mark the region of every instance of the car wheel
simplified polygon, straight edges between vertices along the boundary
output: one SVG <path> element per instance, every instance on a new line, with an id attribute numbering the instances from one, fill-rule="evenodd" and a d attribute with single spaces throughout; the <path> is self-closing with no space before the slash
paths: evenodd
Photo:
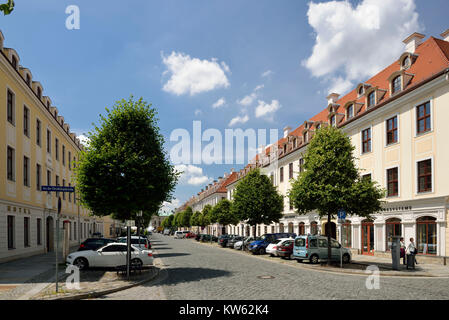
<path id="1" fill-rule="evenodd" d="M 260 248 L 258 252 L 260 255 L 266 254 L 265 253 L 265 249 L 264 248 Z"/>
<path id="2" fill-rule="evenodd" d="M 342 262 L 345 264 L 351 263 L 350 262 L 350 258 L 349 254 L 344 254 L 342 258 Z"/>
<path id="3" fill-rule="evenodd" d="M 143 263 L 142 262 L 140 259 L 136 258 L 135 258 L 131 260 L 131 264 L 134 268 L 138 269 L 142 268 Z"/>
<path id="4" fill-rule="evenodd" d="M 288 258 L 290 259 L 288 260 L 293 260 L 294 259 L 293 254 L 290 254 Z"/>
<path id="5" fill-rule="evenodd" d="M 81 270 L 84 270 L 88 268 L 88 263 L 87 259 L 80 257 L 81 258 L 76 258 L 74 262 L 73 261 L 73 265 L 77 267 Z"/>
<path id="6" fill-rule="evenodd" d="M 319 261 L 319 257 L 316 255 L 312 255 L 310 259 L 310 262 L 313 264 L 317 264 Z"/>
<path id="7" fill-rule="evenodd" d="M 274 257 L 274 254 L 270 253 L 270 257 Z"/>

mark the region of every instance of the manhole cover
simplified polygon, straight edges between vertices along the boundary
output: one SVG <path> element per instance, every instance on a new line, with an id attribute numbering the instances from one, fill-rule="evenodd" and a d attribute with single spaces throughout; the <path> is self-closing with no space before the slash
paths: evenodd
<path id="1" fill-rule="evenodd" d="M 266 275 L 268 276 L 258 276 L 259 279 L 273 279 L 276 277 L 272 276 Z"/>

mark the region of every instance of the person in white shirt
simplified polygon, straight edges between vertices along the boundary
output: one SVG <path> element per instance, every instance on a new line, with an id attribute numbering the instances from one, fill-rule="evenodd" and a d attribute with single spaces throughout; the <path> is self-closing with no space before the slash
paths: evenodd
<path id="1" fill-rule="evenodd" d="M 416 260 L 416 255 L 417 251 L 416 247 L 414 243 L 414 239 L 412 238 L 410 238 L 410 243 L 407 248 L 406 253 L 409 257 L 410 254 L 415 260 L 415 264 L 418 264 Z"/>

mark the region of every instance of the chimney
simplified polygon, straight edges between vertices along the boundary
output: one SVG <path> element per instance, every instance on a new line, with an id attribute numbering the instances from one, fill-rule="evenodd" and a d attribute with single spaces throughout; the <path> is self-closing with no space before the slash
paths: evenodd
<path id="1" fill-rule="evenodd" d="M 328 105 L 331 104 L 335 104 L 337 101 L 340 95 L 337 93 L 332 93 L 328 95 L 326 99 L 328 100 Z"/>
<path id="2" fill-rule="evenodd" d="M 448 28 L 445 32 L 441 33 L 441 36 L 444 40 L 449 42 L 449 30 Z"/>
<path id="3" fill-rule="evenodd" d="M 291 129 L 291 127 L 287 126 L 283 129 L 284 137 L 285 139 L 288 135 Z"/>
<path id="4" fill-rule="evenodd" d="M 421 43 L 422 43 L 424 38 L 425 38 L 425 35 L 415 32 L 403 41 L 403 42 L 406 46 L 405 51 L 413 54 Z"/>

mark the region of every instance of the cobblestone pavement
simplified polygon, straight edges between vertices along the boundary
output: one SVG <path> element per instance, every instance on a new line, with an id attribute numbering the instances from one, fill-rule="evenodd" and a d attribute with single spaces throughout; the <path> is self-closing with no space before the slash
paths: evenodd
<path id="1" fill-rule="evenodd" d="M 192 300 L 215 299 L 243 300 L 268 299 L 417 299 L 449 299 L 449 278 L 441 278 L 380 277 L 379 284 L 379 289 L 367 289 L 366 284 L 369 275 L 356 275 L 329 273 L 306 269 L 300 267 L 293 263 L 279 263 L 276 258 L 271 260 L 238 252 L 232 249 L 225 249 L 206 244 L 202 244 L 190 239 L 174 239 L 168 236 L 154 235 L 152 241 L 153 248 L 157 251 L 157 260 L 165 265 L 158 279 L 141 286 L 102 297 L 101 299 L 133 300 L 182 299 Z M 275 277 L 270 279 L 261 279 L 260 276 L 270 276 Z"/>

